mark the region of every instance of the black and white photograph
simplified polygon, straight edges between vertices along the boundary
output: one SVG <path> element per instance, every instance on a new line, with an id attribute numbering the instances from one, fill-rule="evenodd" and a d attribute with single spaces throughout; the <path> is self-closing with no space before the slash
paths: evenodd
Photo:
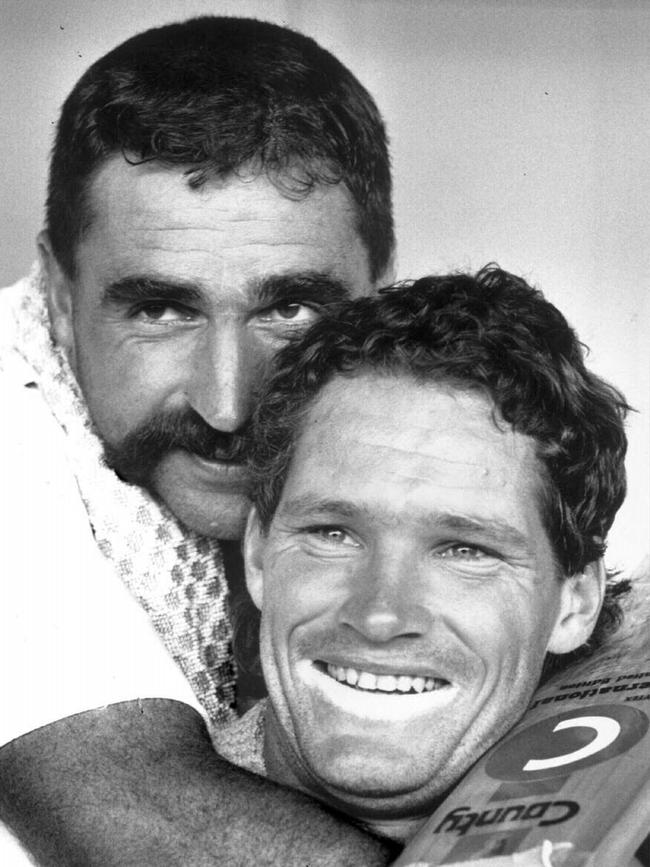
<path id="1" fill-rule="evenodd" d="M 149 7 L 126 0 L 6 0 L 0 13 L 2 144 L 0 222 L 0 534 L 3 592 L 0 623 L 0 865 L 77 867 L 281 865 L 285 867 L 650 867 L 650 4 L 641 0 L 165 0 Z"/>

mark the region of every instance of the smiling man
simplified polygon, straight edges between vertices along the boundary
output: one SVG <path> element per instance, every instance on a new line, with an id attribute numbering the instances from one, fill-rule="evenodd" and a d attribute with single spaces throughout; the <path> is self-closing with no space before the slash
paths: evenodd
<path id="1" fill-rule="evenodd" d="M 219 742 L 224 754 L 260 773 L 309 793 L 396 841 L 406 841 L 472 764 L 522 716 L 547 664 L 595 645 L 617 618 L 618 586 L 607 581 L 602 561 L 606 536 L 625 492 L 623 418 L 627 408 L 621 394 L 585 369 L 580 343 L 559 312 L 521 280 L 494 268 L 476 275 L 429 278 L 342 306 L 339 319 L 319 323 L 297 344 L 285 349 L 255 417 L 252 462 L 256 483 L 246 539 L 247 581 L 252 597 L 261 610 L 262 663 L 270 696 Z"/>
<path id="2" fill-rule="evenodd" d="M 0 817 L 41 863 L 92 865 L 242 863 L 385 863 L 387 847 L 339 823 L 318 806 L 232 769 L 215 756 L 204 723 L 214 726 L 234 715 L 234 676 L 226 581 L 233 580 L 233 541 L 240 537 L 249 504 L 245 463 L 247 429 L 256 387 L 274 353 L 334 302 L 371 292 L 389 273 L 393 242 L 389 164 L 384 126 L 372 98 L 345 67 L 308 37 L 281 27 L 249 19 L 205 17 L 146 31 L 116 48 L 88 69 L 64 103 L 52 151 L 45 228 L 39 238 L 40 266 L 0 297 L 0 388 L 4 413 L 0 442 L 3 603 L 0 615 Z M 18 856 L 0 853 L 0 862 L 16 864 Z"/>

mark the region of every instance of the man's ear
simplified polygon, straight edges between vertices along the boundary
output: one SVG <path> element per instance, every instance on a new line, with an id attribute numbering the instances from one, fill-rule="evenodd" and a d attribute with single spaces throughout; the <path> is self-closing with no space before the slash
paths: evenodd
<path id="1" fill-rule="evenodd" d="M 555 654 L 563 654 L 573 651 L 588 641 L 596 624 L 604 600 L 606 576 L 605 567 L 601 559 L 587 565 L 583 571 L 567 578 L 563 579 L 560 610 L 547 650 Z"/>
<path id="2" fill-rule="evenodd" d="M 265 535 L 262 530 L 256 508 L 252 507 L 249 513 L 246 526 L 243 545 L 246 582 L 248 591 L 256 607 L 261 611 L 263 596 L 263 573 L 262 564 Z"/>
<path id="3" fill-rule="evenodd" d="M 62 269 L 52 249 L 48 233 L 44 230 L 38 234 L 37 242 L 39 258 L 45 281 L 48 310 L 54 336 L 57 342 L 66 352 L 73 367 L 74 363 L 73 299 L 71 282 Z"/>

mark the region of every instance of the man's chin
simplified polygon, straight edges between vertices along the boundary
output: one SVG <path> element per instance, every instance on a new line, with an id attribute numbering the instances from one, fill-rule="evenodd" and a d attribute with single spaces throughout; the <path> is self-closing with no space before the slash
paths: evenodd
<path id="1" fill-rule="evenodd" d="M 422 762 L 416 763 L 412 755 L 404 756 L 401 765 L 390 761 L 383 762 L 376 756 L 363 755 L 354 757 L 349 754 L 325 768 L 318 761 L 310 767 L 319 789 L 305 789 L 334 808 L 355 817 L 367 825 L 375 828 L 375 823 L 383 823 L 387 826 L 383 832 L 397 840 L 402 834 L 398 829 L 403 825 L 414 830 L 423 817 L 430 814 L 439 800 L 439 787 L 431 782 L 436 779 L 435 769 Z M 394 826 L 397 834 L 390 833 L 387 829 Z"/>
<path id="2" fill-rule="evenodd" d="M 201 535 L 228 540 L 240 539 L 243 535 L 246 520 L 251 504 L 247 494 L 242 472 L 233 472 L 232 485 L 222 479 L 218 467 L 213 479 L 209 462 L 201 462 L 183 454 L 175 453 L 164 458 L 154 472 L 150 487 L 153 493 L 165 503 L 179 521 Z"/>

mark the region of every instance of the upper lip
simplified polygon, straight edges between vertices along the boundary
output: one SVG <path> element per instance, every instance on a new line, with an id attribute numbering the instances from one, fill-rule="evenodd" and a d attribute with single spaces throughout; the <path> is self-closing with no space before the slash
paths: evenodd
<path id="1" fill-rule="evenodd" d="M 370 673 L 377 676 L 385 675 L 433 678 L 440 680 L 450 680 L 432 667 L 430 662 L 406 661 L 402 663 L 394 659 L 371 659 L 333 653 L 329 653 L 322 656 L 315 657 L 313 661 L 324 665 L 328 664 L 345 668 L 349 668 Z"/>

